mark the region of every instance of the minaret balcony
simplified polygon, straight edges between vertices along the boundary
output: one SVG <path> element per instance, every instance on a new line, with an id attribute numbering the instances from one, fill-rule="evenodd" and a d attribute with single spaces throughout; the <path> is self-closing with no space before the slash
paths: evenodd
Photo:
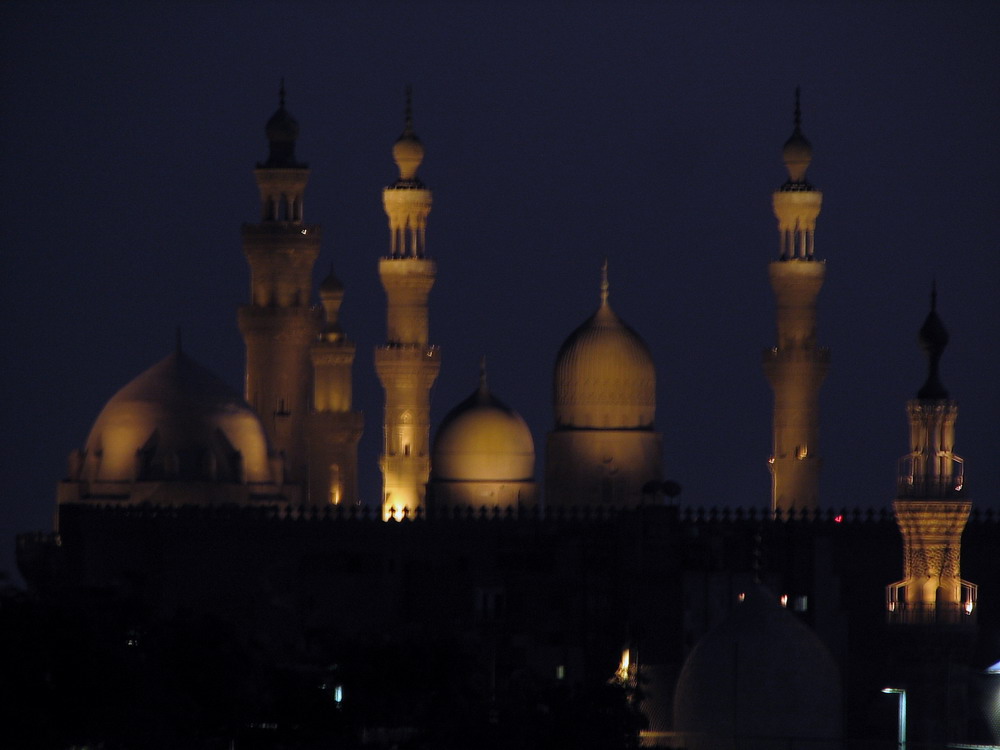
<path id="1" fill-rule="evenodd" d="M 960 601 L 930 603 L 906 601 L 906 581 L 899 581 L 886 587 L 887 623 L 895 625 L 925 625 L 963 627 L 975 627 L 977 618 L 976 608 L 978 592 L 978 585 L 965 580 L 960 580 L 961 592 Z"/>
<path id="2" fill-rule="evenodd" d="M 897 497 L 903 499 L 962 499 L 966 496 L 964 479 L 962 475 L 950 477 L 924 477 L 916 476 L 899 478 L 897 485 Z"/>

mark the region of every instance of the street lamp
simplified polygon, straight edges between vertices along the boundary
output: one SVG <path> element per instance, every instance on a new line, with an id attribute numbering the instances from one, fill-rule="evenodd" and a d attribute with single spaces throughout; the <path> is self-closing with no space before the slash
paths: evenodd
<path id="1" fill-rule="evenodd" d="M 906 716 L 907 712 L 906 689 L 900 688 L 884 687 L 881 692 L 888 694 L 895 694 L 899 696 L 898 720 L 898 744 L 899 750 L 905 750 L 906 746 Z"/>

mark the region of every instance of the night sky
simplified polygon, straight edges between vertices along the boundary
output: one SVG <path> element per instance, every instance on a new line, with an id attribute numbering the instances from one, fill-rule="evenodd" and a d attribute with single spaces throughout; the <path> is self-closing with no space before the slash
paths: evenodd
<path id="1" fill-rule="evenodd" d="M 385 337 L 384 299 L 376 263 L 389 247 L 380 189 L 396 177 L 390 149 L 402 127 L 404 85 L 413 85 L 416 129 L 428 152 L 419 176 L 435 191 L 427 246 L 439 269 L 431 300 L 431 341 L 442 347 L 443 367 L 431 397 L 434 424 L 476 387 L 479 357 L 486 355 L 493 392 L 525 417 L 535 436 L 539 482 L 551 411 L 551 373 L 558 346 L 597 307 L 600 262 L 609 259 L 612 307 L 650 344 L 658 370 L 657 428 L 663 433 L 666 476 L 683 484 L 683 505 L 767 506 L 772 394 L 760 367 L 762 349 L 775 344 L 773 300 L 766 273 L 779 245 L 769 194 L 786 179 L 780 149 L 792 130 L 793 89 L 802 86 L 803 130 L 815 148 L 809 180 L 825 193 L 815 241 L 828 271 L 820 302 L 819 338 L 833 353 L 822 397 L 823 506 L 887 506 L 893 498 L 897 458 L 908 449 L 904 404 L 922 384 L 926 366 L 915 340 L 936 278 L 941 316 L 952 335 L 941 377 L 960 405 L 956 451 L 965 458 L 970 496 L 979 506 L 1000 508 L 1000 462 L 996 460 L 1000 370 L 1000 264 L 997 257 L 1000 4 L 934 3 L 483 2 L 4 3 L 0 8 L 0 175 L 4 408 L 0 508 L 0 570 L 13 571 L 13 534 L 51 528 L 56 483 L 108 397 L 169 352 L 179 324 L 186 351 L 239 389 L 244 361 L 235 308 L 248 300 L 248 272 L 240 244 L 240 223 L 258 220 L 258 200 L 252 169 L 267 153 L 263 125 L 276 108 L 280 78 L 286 80 L 288 108 L 302 126 L 296 155 L 312 167 L 304 218 L 325 228 L 317 282 L 332 264 L 346 287 L 342 326 L 356 343 L 355 404 L 367 417 L 359 455 L 364 503 L 378 503 L 382 399 L 371 352 Z"/>

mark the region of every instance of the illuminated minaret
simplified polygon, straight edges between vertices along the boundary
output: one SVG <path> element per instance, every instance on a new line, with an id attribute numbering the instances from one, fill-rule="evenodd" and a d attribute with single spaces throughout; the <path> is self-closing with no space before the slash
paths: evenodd
<path id="1" fill-rule="evenodd" d="M 346 337 L 339 324 L 339 312 L 344 294 L 343 285 L 331 270 L 319 289 L 324 315 L 324 328 L 309 350 L 313 368 L 313 410 L 308 419 L 309 501 L 312 505 L 337 504 L 346 501 L 355 505 L 359 501 L 357 491 L 357 448 L 363 429 L 363 414 L 352 410 L 352 370 L 356 346 Z"/>
<path id="2" fill-rule="evenodd" d="M 268 159 L 253 171 L 260 191 L 261 215 L 259 223 L 242 226 L 243 247 L 251 272 L 251 303 L 240 307 L 238 319 L 247 350 L 245 396 L 261 418 L 273 446 L 285 456 L 286 480 L 304 484 L 307 475 L 305 429 L 312 379 L 309 351 L 320 330 L 319 311 L 310 304 L 312 270 L 320 248 L 320 226 L 303 224 L 303 197 L 310 171 L 295 159 L 294 149 L 299 127 L 285 108 L 282 83 L 279 108 L 265 126 L 270 148 Z"/>
<path id="3" fill-rule="evenodd" d="M 816 301 L 825 275 L 825 262 L 815 259 L 814 228 L 822 201 L 822 193 L 806 182 L 805 175 L 812 156 L 811 146 L 801 132 L 799 94 L 796 90 L 795 130 L 784 146 L 783 155 L 789 178 L 773 195 L 773 209 L 778 221 L 780 237 L 780 258 L 769 265 L 770 282 L 776 297 L 777 345 L 763 353 L 764 370 L 774 392 L 773 433 L 773 453 L 769 460 L 772 477 L 772 510 L 815 509 L 818 505 L 818 487 L 821 464 L 819 453 L 819 391 L 828 367 L 829 351 L 816 343 Z"/>
<path id="4" fill-rule="evenodd" d="M 426 256 L 425 232 L 432 201 L 431 191 L 418 179 L 417 172 L 424 155 L 423 147 L 413 130 L 410 93 L 408 88 L 404 131 L 393 147 L 393 156 L 399 170 L 399 179 L 383 190 L 383 202 L 390 228 L 390 254 L 379 261 L 380 278 L 387 295 L 387 343 L 376 350 L 376 370 L 385 391 L 384 450 L 379 462 L 383 478 L 382 519 L 400 519 L 423 507 L 430 466 L 430 390 L 440 369 L 439 350 L 428 343 L 428 295 L 435 281 L 436 264 Z"/>
<path id="5" fill-rule="evenodd" d="M 923 624 L 956 622 L 973 612 L 976 599 L 976 586 L 960 579 L 961 537 L 971 509 L 971 502 L 964 498 L 964 461 L 953 452 L 957 405 L 942 384 L 938 372 L 940 358 L 949 337 L 936 311 L 936 293 L 932 292 L 931 309 L 919 333 L 919 340 L 928 357 L 928 378 L 915 397 L 907 403 L 910 432 L 910 452 L 900 459 L 896 499 L 893 508 L 904 542 L 904 579 L 887 587 L 887 605 L 891 621 Z"/>

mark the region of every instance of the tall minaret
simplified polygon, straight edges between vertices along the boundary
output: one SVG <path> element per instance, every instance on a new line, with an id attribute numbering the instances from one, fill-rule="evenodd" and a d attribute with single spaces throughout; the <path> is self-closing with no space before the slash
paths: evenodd
<path id="1" fill-rule="evenodd" d="M 408 87 L 404 131 L 393 147 L 393 157 L 399 169 L 399 179 L 383 190 L 383 202 L 390 228 L 390 254 L 379 261 L 380 278 L 387 295 L 387 343 L 376 350 L 376 370 L 385 391 L 384 451 L 379 461 L 383 476 L 383 520 L 400 519 L 423 507 L 430 466 L 430 390 L 440 369 L 439 348 L 428 344 L 428 295 L 435 280 L 436 264 L 426 256 L 425 230 L 432 202 L 432 193 L 416 176 L 425 150 L 413 129 L 410 91 Z"/>
<path id="2" fill-rule="evenodd" d="M 303 224 L 303 196 L 310 171 L 295 159 L 294 148 L 299 126 L 284 107 L 285 93 L 282 83 L 279 108 L 265 126 L 270 148 L 268 159 L 254 171 L 260 194 L 261 222 L 242 226 L 243 248 L 251 270 L 251 303 L 240 307 L 238 319 L 247 350 L 245 396 L 261 417 L 273 446 L 285 456 L 286 480 L 300 484 L 307 480 L 305 426 L 312 383 L 309 350 L 320 330 L 319 311 L 310 305 L 312 269 L 320 248 L 320 226 Z"/>
<path id="3" fill-rule="evenodd" d="M 339 324 L 339 312 L 344 294 L 343 286 L 332 270 L 318 289 L 324 314 L 324 328 L 309 350 L 313 368 L 313 410 L 308 419 L 309 504 L 318 505 L 359 502 L 357 484 L 357 448 L 363 429 L 363 414 L 352 410 L 352 370 L 356 346 L 346 337 Z"/>
<path id="4" fill-rule="evenodd" d="M 964 461 L 953 452 L 957 405 L 942 384 L 938 372 L 940 358 L 949 337 L 936 311 L 936 293 L 932 292 L 931 309 L 919 333 L 919 340 L 928 357 L 928 378 L 915 397 L 907 403 L 910 431 L 910 452 L 900 459 L 896 500 L 893 507 L 904 542 L 904 579 L 887 587 L 887 604 L 891 620 L 906 623 L 954 623 L 973 612 L 976 598 L 976 587 L 960 578 L 961 537 L 971 509 L 971 502 L 964 498 Z"/>
<path id="5" fill-rule="evenodd" d="M 816 300 L 824 279 L 825 263 L 815 258 L 814 231 L 823 195 L 805 180 L 805 175 L 812 156 L 811 146 L 802 133 L 798 90 L 796 90 L 795 125 L 793 133 L 784 146 L 783 155 L 789 178 L 773 195 L 773 209 L 778 221 L 780 237 L 780 257 L 769 265 L 770 282 L 776 296 L 777 346 L 764 351 L 764 370 L 774 392 L 773 435 L 773 453 L 769 460 L 772 476 L 772 510 L 813 509 L 818 508 L 818 486 L 821 461 L 819 454 L 819 415 L 818 394 L 828 367 L 829 351 L 816 343 Z"/>

